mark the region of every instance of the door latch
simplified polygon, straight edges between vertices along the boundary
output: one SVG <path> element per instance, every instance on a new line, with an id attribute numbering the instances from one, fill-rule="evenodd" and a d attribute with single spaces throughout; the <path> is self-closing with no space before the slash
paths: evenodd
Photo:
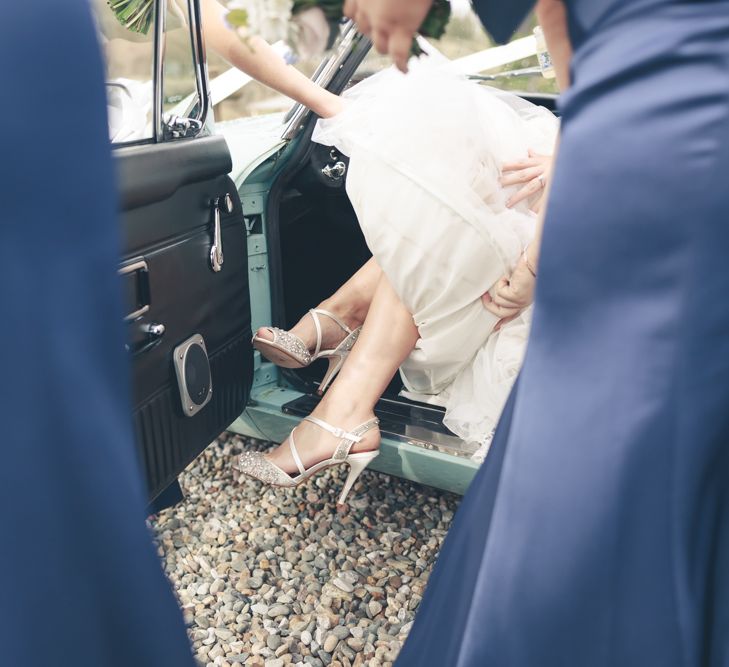
<path id="1" fill-rule="evenodd" d="M 218 197 L 213 202 L 213 240 L 210 252 L 211 269 L 215 272 L 221 271 L 224 261 L 221 228 L 221 207 L 229 214 L 233 212 L 234 206 L 231 194 L 227 193 L 224 197 Z"/>
<path id="2" fill-rule="evenodd" d="M 339 180 L 343 177 L 346 172 L 346 165 L 343 161 L 339 161 L 332 165 L 326 165 L 321 171 L 323 175 L 331 180 L 335 181 Z"/>

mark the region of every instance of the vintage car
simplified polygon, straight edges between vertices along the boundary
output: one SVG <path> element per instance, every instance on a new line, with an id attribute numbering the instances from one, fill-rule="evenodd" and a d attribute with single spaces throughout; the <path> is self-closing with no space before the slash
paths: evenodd
<path id="1" fill-rule="evenodd" d="M 301 370 L 283 370 L 262 359 L 251 347 L 251 330 L 267 323 L 287 328 L 367 261 L 369 254 L 345 191 L 347 159 L 334 148 L 311 143 L 316 117 L 305 108 L 219 122 L 213 120 L 213 104 L 247 84 L 248 77 L 232 70 L 209 82 L 198 0 L 188 0 L 187 29 L 168 36 L 165 26 L 166 1 L 158 3 L 152 37 L 141 45 L 154 69 L 145 89 L 152 121 L 141 135 L 112 130 L 119 181 L 121 216 L 126 241 L 119 268 L 129 303 L 126 321 L 134 386 L 134 424 L 150 500 L 158 505 L 174 501 L 177 475 L 224 430 L 272 441 L 282 440 L 299 419 L 313 410 L 323 369 L 317 365 Z M 469 456 L 474 450 L 443 427 L 441 408 L 402 399 L 397 376 L 377 407 L 383 436 L 381 454 L 371 468 L 460 494 L 466 489 L 478 466 Z M 363 64 L 371 45 L 352 25 L 344 22 L 335 45 L 313 75 L 317 82 L 337 94 L 369 71 Z M 490 81 L 489 72 L 535 54 L 534 37 L 525 37 L 505 46 L 474 53 L 453 61 L 455 67 Z M 111 116 L 134 94 L 135 83 L 110 62 L 108 87 Z M 554 110 L 554 94 L 531 94 L 531 100 Z M 524 74 L 540 74 L 537 66 L 498 75 L 506 79 Z"/>

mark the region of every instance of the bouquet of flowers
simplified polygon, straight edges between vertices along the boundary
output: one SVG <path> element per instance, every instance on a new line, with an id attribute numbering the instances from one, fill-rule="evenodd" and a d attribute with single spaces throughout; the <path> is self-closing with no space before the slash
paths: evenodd
<path id="1" fill-rule="evenodd" d="M 147 35 L 154 17 L 155 0 L 107 0 L 107 3 L 121 24 L 130 31 Z"/>

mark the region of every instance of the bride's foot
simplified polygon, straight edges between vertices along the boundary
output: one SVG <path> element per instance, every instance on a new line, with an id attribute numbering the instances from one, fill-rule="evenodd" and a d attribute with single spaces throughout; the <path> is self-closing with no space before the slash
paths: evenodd
<path id="1" fill-rule="evenodd" d="M 335 465 L 347 464 L 349 471 L 337 504 L 343 505 L 354 483 L 361 473 L 378 454 L 380 438 L 378 420 L 372 416 L 351 426 L 346 426 L 351 419 L 336 425 L 314 415 L 309 415 L 292 432 L 287 440 L 270 454 L 265 456 L 258 452 L 244 452 L 240 457 L 237 467 L 238 471 L 272 486 L 295 487 L 323 469 Z"/>
<path id="2" fill-rule="evenodd" d="M 306 420 L 299 423 L 293 432 L 295 440 L 295 446 L 304 468 L 308 469 L 319 462 L 332 457 L 337 446 L 343 438 L 326 431 L 316 424 Z M 335 427 L 348 432 L 376 417 L 373 412 L 356 415 L 350 415 L 344 418 L 316 407 L 311 416 Z M 275 449 L 265 455 L 266 459 L 290 475 L 297 475 L 299 470 L 293 456 L 289 442 L 290 436 Z M 379 427 L 375 426 L 366 432 L 350 449 L 350 453 L 359 453 L 379 450 L 381 436 Z"/>
<path id="3" fill-rule="evenodd" d="M 302 347 L 313 357 L 319 344 L 320 350 L 333 350 L 363 323 L 349 313 L 342 312 L 324 301 L 316 308 L 304 315 L 295 326 L 285 333 L 290 335 L 302 342 Z M 272 327 L 262 327 L 257 330 L 254 340 L 273 342 L 276 336 L 276 329 Z M 317 313 L 318 317 L 314 317 L 313 313 Z M 278 363 L 275 359 L 271 359 L 274 363 Z M 261 350 L 265 355 L 267 350 Z"/>
<path id="4" fill-rule="evenodd" d="M 344 314 L 340 317 L 323 306 L 329 305 L 325 301 L 320 307 L 309 311 L 291 331 L 285 331 L 275 327 L 261 327 L 253 337 L 253 346 L 267 359 L 284 368 L 303 368 L 320 358 L 329 359 L 329 366 L 321 382 L 318 392 L 322 394 L 338 373 L 359 335 L 361 327 L 354 317 Z"/>

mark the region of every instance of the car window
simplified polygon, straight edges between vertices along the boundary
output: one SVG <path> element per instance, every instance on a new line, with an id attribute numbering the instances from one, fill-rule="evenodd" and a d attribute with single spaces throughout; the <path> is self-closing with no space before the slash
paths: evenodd
<path id="1" fill-rule="evenodd" d="M 122 0 L 91 0 L 106 68 L 106 83 L 110 140 L 115 144 L 152 140 L 163 136 L 162 117 L 189 115 L 199 100 L 199 95 L 194 56 L 193 34 L 188 0 L 161 0 L 165 5 L 165 44 L 161 75 L 162 86 L 161 99 L 160 128 L 155 128 L 155 10 L 153 2 L 130 2 Z M 125 12 L 126 7 L 141 8 L 137 13 Z"/>
<path id="2" fill-rule="evenodd" d="M 150 16 L 150 23 L 137 26 L 139 32 L 122 25 L 122 19 L 112 9 L 108 0 L 91 0 L 105 63 L 110 139 L 116 144 L 153 138 L 152 118 L 154 94 L 154 17 Z"/>
<path id="3" fill-rule="evenodd" d="M 192 108 L 197 102 L 197 83 L 191 33 L 191 19 L 187 0 L 169 0 L 166 19 L 165 51 L 163 69 L 163 84 L 162 107 L 164 115 L 190 116 L 192 112 Z"/>
<path id="4" fill-rule="evenodd" d="M 312 2 L 304 0 L 217 0 L 228 9 L 243 13 L 246 17 L 247 26 L 238 30 L 243 46 L 256 50 L 248 37 L 259 37 L 268 42 L 284 61 L 310 78 L 316 73 L 323 60 L 327 58 L 341 31 L 341 2 Z M 211 83 L 211 91 L 216 122 L 289 111 L 295 104 L 292 99 L 256 81 L 233 67 L 213 49 L 208 41 L 208 67 Z"/>

